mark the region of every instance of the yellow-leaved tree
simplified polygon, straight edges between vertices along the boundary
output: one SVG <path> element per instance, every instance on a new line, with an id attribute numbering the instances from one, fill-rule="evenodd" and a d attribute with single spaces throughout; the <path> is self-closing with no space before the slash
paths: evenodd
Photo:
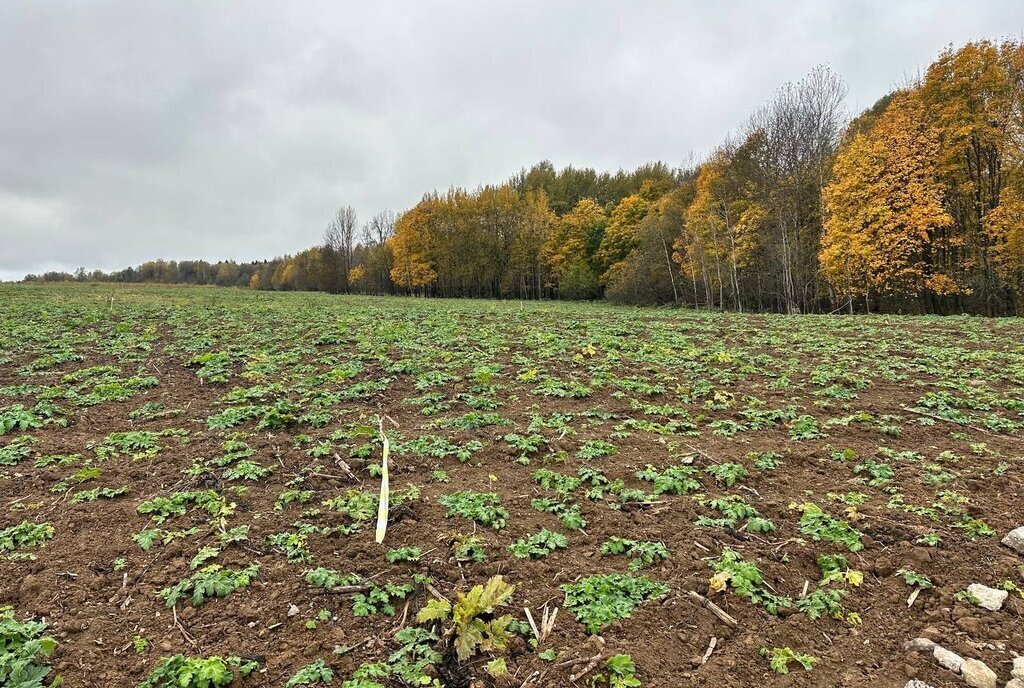
<path id="1" fill-rule="evenodd" d="M 386 241 L 392 252 L 394 260 L 390 273 L 391 278 L 396 286 L 408 292 L 422 291 L 433 284 L 437 276 L 429 258 L 429 223 L 434 201 L 426 199 L 410 210 L 402 214 L 395 223 L 395 234 Z"/>
<path id="2" fill-rule="evenodd" d="M 927 292 L 943 294 L 959 288 L 954 279 L 935 268 L 932 253 L 934 234 L 952 223 L 952 219 L 943 206 L 943 195 L 939 177 L 939 146 L 937 133 L 928 124 L 922 103 L 914 92 L 896 95 L 870 132 L 856 134 L 838 153 L 833 169 L 832 182 L 822 191 L 826 214 L 819 258 L 823 273 L 837 291 L 851 298 L 869 293 L 916 298 Z"/>

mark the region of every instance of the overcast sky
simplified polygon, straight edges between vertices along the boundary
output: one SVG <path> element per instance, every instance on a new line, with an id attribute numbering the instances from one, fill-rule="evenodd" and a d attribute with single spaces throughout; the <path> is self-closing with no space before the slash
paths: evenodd
<path id="1" fill-rule="evenodd" d="M 116 269 L 152 258 L 253 259 L 294 252 L 317 242 L 335 206 L 351 203 L 364 220 L 380 209 L 408 209 L 429 189 L 500 181 L 541 159 L 612 170 L 658 159 L 677 167 L 709 151 L 785 81 L 798 79 L 817 64 L 828 63 L 849 85 L 848 109 L 855 113 L 923 68 L 947 45 L 983 37 L 1020 36 L 1024 28 L 1024 2 L 939 1 L 611 2 L 553 0 L 502 2 L 293 2 L 1 0 L 0 10 L 0 279 L 20 278 L 26 273 L 83 266 Z"/>

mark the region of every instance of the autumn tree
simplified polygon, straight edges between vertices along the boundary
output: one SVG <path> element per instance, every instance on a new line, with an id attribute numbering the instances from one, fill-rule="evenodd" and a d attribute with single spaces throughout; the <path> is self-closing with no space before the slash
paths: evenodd
<path id="1" fill-rule="evenodd" d="M 894 98 L 873 128 L 866 134 L 859 133 L 839 152 L 833 171 L 833 180 L 823 193 L 827 216 L 820 257 L 822 269 L 829 281 L 847 298 L 851 308 L 853 296 L 868 296 L 872 291 L 879 295 L 918 298 L 923 295 L 942 296 L 957 288 L 954 278 L 943 271 L 934 254 L 937 236 L 953 222 L 943 206 L 943 193 L 939 178 L 939 137 L 927 121 L 923 104 L 915 93 L 901 93 Z"/>

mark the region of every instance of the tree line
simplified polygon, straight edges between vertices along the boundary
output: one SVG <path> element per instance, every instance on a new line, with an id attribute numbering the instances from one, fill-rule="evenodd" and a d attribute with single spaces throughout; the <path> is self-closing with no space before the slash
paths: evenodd
<path id="1" fill-rule="evenodd" d="M 619 303 L 684 305 L 702 309 L 797 313 L 856 311 L 1024 314 L 1024 43 L 983 41 L 945 50 L 924 74 L 892 92 L 850 121 L 844 116 L 845 85 L 828 67 L 818 67 L 800 82 L 789 83 L 699 164 L 676 169 L 660 162 L 613 174 L 541 162 L 500 184 L 431 192 L 400 215 L 383 211 L 361 225 L 352 207 L 341 207 L 327 225 L 322 244 L 294 255 L 256 262 L 152 261 L 114 273 L 50 273 L 25 279 L 213 284 L 261 289 L 434 296 L 539 299 L 605 299 Z"/>

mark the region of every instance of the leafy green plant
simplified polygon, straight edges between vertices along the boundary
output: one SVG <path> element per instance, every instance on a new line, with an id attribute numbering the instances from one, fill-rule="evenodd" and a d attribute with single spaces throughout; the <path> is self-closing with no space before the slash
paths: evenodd
<path id="1" fill-rule="evenodd" d="M 223 598 L 240 588 L 248 586 L 258 575 L 260 568 L 259 563 L 254 563 L 246 568 L 234 571 L 217 564 L 212 564 L 201 569 L 194 574 L 171 587 L 160 590 L 156 595 L 165 601 L 167 607 L 172 607 L 180 600 L 187 597 L 193 606 L 200 606 L 212 598 Z"/>
<path id="2" fill-rule="evenodd" d="M 672 466 L 660 472 L 649 463 L 645 469 L 637 472 L 636 477 L 644 481 L 652 483 L 655 494 L 672 494 L 681 495 L 696 491 L 702 487 L 700 482 L 694 476 L 698 471 L 693 467 L 684 465 Z"/>
<path id="3" fill-rule="evenodd" d="M 52 637 L 44 635 L 47 626 L 44 622 L 16 620 L 12 609 L 8 607 L 0 607 L 0 685 L 10 688 L 42 688 L 44 681 L 52 671 L 47 662 L 57 646 L 57 642 Z M 59 678 L 53 681 L 48 685 L 59 685 Z"/>
<path id="4" fill-rule="evenodd" d="M 816 541 L 824 540 L 845 546 L 850 552 L 858 552 L 864 548 L 861 538 L 861 533 L 851 526 L 845 521 L 835 518 L 824 512 L 816 505 L 812 503 L 804 503 L 799 505 L 791 505 L 791 507 L 800 511 L 802 515 L 799 522 L 800 532 Z"/>
<path id="5" fill-rule="evenodd" d="M 456 561 L 465 562 L 472 561 L 480 563 L 486 560 L 486 546 L 484 541 L 478 536 L 471 535 L 453 534 L 451 542 L 453 556 Z"/>
<path id="6" fill-rule="evenodd" d="M 586 527 L 587 521 L 582 515 L 581 509 L 579 505 L 570 503 L 556 499 L 546 498 L 536 498 L 531 500 L 531 506 L 539 511 L 555 514 L 565 528 L 572 530 L 581 530 Z"/>
<path id="7" fill-rule="evenodd" d="M 721 464 L 713 464 L 706 467 L 705 472 L 714 477 L 721 484 L 727 487 L 731 487 L 738 481 L 748 476 L 749 472 L 743 464 L 735 463 L 723 463 Z"/>
<path id="8" fill-rule="evenodd" d="M 589 460 L 603 458 L 615 455 L 618 451 L 615 445 L 603 440 L 588 440 L 582 444 L 575 454 L 579 459 Z"/>
<path id="9" fill-rule="evenodd" d="M 387 582 L 379 584 L 367 580 L 356 574 L 345 574 L 328 568 L 318 567 L 307 572 L 305 579 L 308 584 L 332 591 L 343 591 L 352 594 L 351 602 L 353 615 L 357 617 L 371 616 L 377 613 L 393 617 L 396 611 L 392 599 L 406 599 L 414 590 L 414 586 L 408 583 L 398 584 Z"/>
<path id="10" fill-rule="evenodd" d="M 795 662 L 806 671 L 810 671 L 813 667 L 814 663 L 818 661 L 813 655 L 795 652 L 790 647 L 776 648 L 761 648 L 760 653 L 765 657 L 769 659 L 769 666 L 775 672 L 781 674 L 788 674 L 790 670 L 788 665 Z"/>
<path id="11" fill-rule="evenodd" d="M 47 541 L 53 538 L 55 531 L 52 525 L 45 523 L 38 524 L 24 521 L 17 525 L 0 530 L 0 552 L 16 550 L 27 547 L 43 547 Z"/>
<path id="12" fill-rule="evenodd" d="M 826 590 L 819 588 L 805 597 L 796 600 L 795 605 L 796 609 L 806 614 L 809 619 L 814 620 L 826 616 L 841 620 L 845 613 L 841 603 L 843 597 L 847 594 L 845 590 L 835 589 Z"/>
<path id="13" fill-rule="evenodd" d="M 902 568 L 896 571 L 896 575 L 901 577 L 907 585 L 913 587 L 915 586 L 922 590 L 933 589 L 933 583 L 929 578 L 912 570 Z"/>
<path id="14" fill-rule="evenodd" d="M 792 600 L 775 594 L 768 589 L 761 571 L 755 564 L 744 560 L 740 554 L 730 549 L 725 549 L 720 557 L 709 562 L 709 566 L 716 572 L 710 582 L 711 592 L 717 592 L 729 588 L 737 595 L 747 599 L 755 605 L 762 605 L 770 614 L 778 614 L 780 609 L 792 606 Z"/>
<path id="15" fill-rule="evenodd" d="M 498 530 L 504 528 L 509 517 L 509 512 L 501 506 L 500 496 L 494 493 L 480 493 L 469 491 L 460 491 L 442 497 L 437 501 L 447 508 L 447 517 L 461 516 L 480 524 Z"/>
<path id="16" fill-rule="evenodd" d="M 539 532 L 517 541 L 508 547 L 516 558 L 541 558 L 558 549 L 564 549 L 568 547 L 568 539 L 563 535 L 542 528 Z"/>
<path id="17" fill-rule="evenodd" d="M 894 476 L 894 471 L 888 463 L 875 461 L 874 459 L 867 459 L 854 467 L 854 474 L 866 473 L 868 477 L 864 480 L 868 486 L 878 486 L 890 482 Z"/>
<path id="18" fill-rule="evenodd" d="M 325 663 L 323 659 L 318 659 L 313 662 L 303 667 L 290 678 L 286 684 L 286 688 L 303 685 L 311 685 L 317 683 L 327 684 L 332 682 L 334 677 L 334 671 L 329 667 Z"/>
<path id="19" fill-rule="evenodd" d="M 404 562 L 418 562 L 422 555 L 422 550 L 418 547 L 402 547 L 400 548 L 392 549 L 387 552 L 385 556 L 386 560 L 391 563 Z"/>
<path id="20" fill-rule="evenodd" d="M 223 658 L 215 656 L 205 658 L 199 657 L 186 658 L 182 654 L 163 658 L 145 680 L 137 688 L 215 688 L 232 684 L 236 675 L 243 680 L 259 668 L 255 661 L 247 661 L 235 656 Z"/>
<path id="21" fill-rule="evenodd" d="M 632 573 L 654 563 L 669 558 L 669 551 L 662 542 L 638 541 L 613 536 L 600 546 L 601 554 L 623 554 L 632 560 L 628 568 Z"/>
<path id="22" fill-rule="evenodd" d="M 619 619 L 629 618 L 636 607 L 645 601 L 666 595 L 669 590 L 667 586 L 652 581 L 645 577 L 622 574 L 592 575 L 576 583 L 562 585 L 561 588 L 565 594 L 565 607 L 574 613 L 578 621 L 583 623 L 588 633 L 593 634 L 598 633 L 602 628 Z"/>
<path id="23" fill-rule="evenodd" d="M 476 585 L 467 593 L 458 592 L 455 604 L 444 600 L 432 599 L 419 611 L 416 617 L 418 623 L 440 622 L 444 630 L 441 636 L 442 642 L 454 651 L 459 660 L 466 661 L 478 651 L 504 650 L 512 636 L 510 629 L 514 619 L 509 615 L 496 615 L 496 611 L 508 605 L 515 590 L 514 586 L 507 584 L 501 576 L 494 576 L 483 585 Z"/>

